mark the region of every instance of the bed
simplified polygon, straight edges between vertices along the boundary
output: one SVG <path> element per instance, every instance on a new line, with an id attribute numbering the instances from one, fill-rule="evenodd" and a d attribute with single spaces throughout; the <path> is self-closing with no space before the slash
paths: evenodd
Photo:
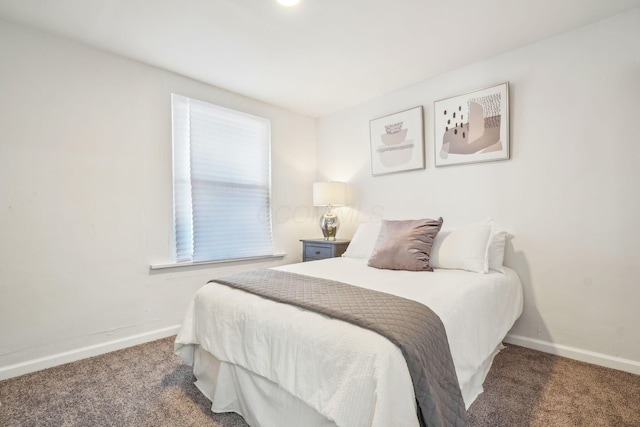
<path id="1" fill-rule="evenodd" d="M 213 412 L 237 412 L 252 426 L 419 426 L 416 399 L 406 361 L 398 347 L 377 333 L 321 314 L 278 302 L 218 283 L 209 283 L 197 292 L 189 308 L 175 344 L 175 352 L 188 364 L 193 366 L 197 387 L 211 401 Z M 433 243 L 432 258 L 433 272 L 382 269 L 369 266 L 368 261 L 380 233 L 376 226 L 361 226 L 344 257 L 282 266 L 274 270 L 331 280 L 384 292 L 420 302 L 437 314 L 444 327 L 464 404 L 467 409 L 482 390 L 482 384 L 501 345 L 502 340 L 522 311 L 522 288 L 517 274 L 500 262 L 496 270 L 489 268 L 495 241 L 502 240 L 502 257 L 504 252 L 504 236 L 489 229 L 489 234 L 461 229 L 440 233 Z M 480 272 L 474 270 L 471 242 L 483 251 L 476 250 Z"/>

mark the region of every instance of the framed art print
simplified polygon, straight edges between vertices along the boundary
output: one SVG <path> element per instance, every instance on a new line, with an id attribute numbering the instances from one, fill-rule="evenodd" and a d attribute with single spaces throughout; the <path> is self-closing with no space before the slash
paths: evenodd
<path id="1" fill-rule="evenodd" d="M 434 102 L 435 158 L 435 166 L 443 166 L 470 163 L 503 160 L 509 159 L 509 121 L 508 82 Z"/>
<path id="2" fill-rule="evenodd" d="M 376 119 L 370 121 L 371 168 L 373 176 L 425 168 L 424 149 L 423 114 L 422 105 L 411 109 Z"/>

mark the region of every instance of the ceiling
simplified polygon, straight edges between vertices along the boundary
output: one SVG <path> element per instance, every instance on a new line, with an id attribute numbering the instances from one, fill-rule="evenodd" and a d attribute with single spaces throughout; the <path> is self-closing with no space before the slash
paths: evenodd
<path id="1" fill-rule="evenodd" d="M 244 95 L 314 117 L 320 117 L 360 103 L 399 88 L 640 6 L 640 0 L 304 0 L 292 8 L 281 7 L 273 0 L 0 0 L 0 19 L 33 27 L 159 67 Z"/>

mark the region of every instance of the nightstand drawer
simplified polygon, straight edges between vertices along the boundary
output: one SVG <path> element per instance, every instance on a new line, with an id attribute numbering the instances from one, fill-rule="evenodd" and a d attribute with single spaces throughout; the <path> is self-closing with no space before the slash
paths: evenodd
<path id="1" fill-rule="evenodd" d="M 349 240 L 342 239 L 333 241 L 329 241 L 321 239 L 304 239 L 300 241 L 303 243 L 303 261 L 310 261 L 319 260 L 341 256 L 345 251 L 349 243 Z"/>
<path id="2" fill-rule="evenodd" d="M 332 253 L 333 253 L 332 247 L 322 246 L 309 245 L 305 245 L 304 257 L 308 259 L 311 258 L 316 258 L 321 259 L 333 257 Z"/>

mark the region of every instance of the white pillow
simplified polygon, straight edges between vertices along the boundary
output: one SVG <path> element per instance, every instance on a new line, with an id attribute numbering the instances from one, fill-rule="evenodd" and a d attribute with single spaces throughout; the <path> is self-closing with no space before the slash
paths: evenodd
<path id="1" fill-rule="evenodd" d="M 489 269 L 488 258 L 488 251 L 493 229 L 492 223 L 490 221 L 482 223 L 473 224 L 455 229 L 441 231 L 436 235 L 432 249 L 430 261 L 431 266 L 435 268 L 448 269 L 457 269 L 481 273 L 487 273 Z"/>
<path id="2" fill-rule="evenodd" d="M 358 228 L 342 257 L 369 259 L 372 253 L 379 234 L 380 233 L 381 223 L 362 223 Z"/>
<path id="3" fill-rule="evenodd" d="M 506 242 L 506 238 L 509 237 L 509 233 L 502 231 L 492 235 L 491 243 L 490 243 L 488 251 L 488 257 L 489 269 L 497 271 L 504 273 L 503 265 L 505 248 Z"/>

